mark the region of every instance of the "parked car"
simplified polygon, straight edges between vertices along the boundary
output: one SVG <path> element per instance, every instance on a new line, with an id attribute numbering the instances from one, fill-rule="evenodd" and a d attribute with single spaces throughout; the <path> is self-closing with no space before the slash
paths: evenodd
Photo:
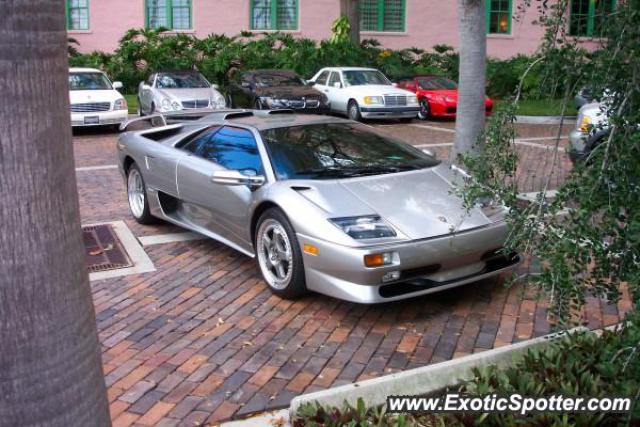
<path id="1" fill-rule="evenodd" d="M 232 79 L 227 96 L 227 103 L 229 107 L 238 108 L 269 109 L 291 109 L 300 113 L 327 113 L 329 109 L 328 98 L 321 92 L 308 85 L 302 78 L 292 71 L 276 70 L 253 70 L 239 73 Z"/>
<path id="2" fill-rule="evenodd" d="M 99 70 L 90 68 L 71 68 L 69 72 L 70 104 L 71 123 L 73 127 L 94 126 L 113 126 L 117 129 L 120 124 L 127 120 L 128 114 L 127 100 L 116 90 L 122 88 L 122 83 L 117 81 L 112 83 L 106 75 Z"/>
<path id="3" fill-rule="evenodd" d="M 452 189 L 452 183 L 463 180 L 463 171 L 414 147 L 355 122 L 330 116 L 292 114 L 288 111 L 237 110 L 210 114 L 198 120 L 123 134 L 118 144 L 119 168 L 125 179 L 131 213 L 139 223 L 146 224 L 159 218 L 213 238 L 257 260 L 264 279 L 273 292 L 285 298 L 294 298 L 311 291 L 358 303 L 377 303 L 427 294 L 494 276 L 513 267 L 521 258 L 516 254 L 505 254 L 502 248 L 508 233 L 504 208 L 487 201 L 468 210 Z"/>
<path id="4" fill-rule="evenodd" d="M 592 150 L 602 142 L 609 136 L 610 130 L 607 116 L 602 104 L 598 102 L 591 102 L 582 106 L 579 110 L 575 128 L 571 130 L 569 135 L 570 147 L 569 156 L 573 163 L 584 158 L 590 154 Z"/>
<path id="5" fill-rule="evenodd" d="M 217 85 L 213 85 L 201 74 L 194 71 L 162 71 L 150 75 L 147 80 L 139 84 L 138 95 L 138 113 L 142 116 L 156 113 L 169 114 L 187 110 L 192 111 L 211 111 L 226 108 L 226 103 L 224 98 L 217 89 Z"/>
<path id="6" fill-rule="evenodd" d="M 331 105 L 331 111 L 348 116 L 352 120 L 359 121 L 363 119 L 393 119 L 410 120 L 418 114 L 419 108 L 416 95 L 403 89 L 394 87 L 390 80 L 381 72 L 375 69 L 367 68 L 343 67 L 333 67 L 320 70 L 311 80 L 315 88 L 325 93 Z"/>
<path id="7" fill-rule="evenodd" d="M 453 81 L 444 77 L 434 76 L 417 76 L 407 79 L 403 79 L 398 82 L 398 87 L 406 89 L 416 94 L 419 101 L 420 107 L 418 118 L 424 120 L 430 117 L 455 118 L 457 112 L 458 90 L 457 84 Z M 486 115 L 491 115 L 493 107 L 493 101 L 487 97 L 485 101 L 485 107 Z"/>

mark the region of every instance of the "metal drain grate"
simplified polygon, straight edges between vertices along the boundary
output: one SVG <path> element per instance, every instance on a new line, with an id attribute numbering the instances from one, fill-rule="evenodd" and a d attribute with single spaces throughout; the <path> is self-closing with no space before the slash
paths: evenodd
<path id="1" fill-rule="evenodd" d="M 122 245 L 115 233 L 111 225 L 105 224 L 104 225 L 86 226 L 82 227 L 87 267 L 90 273 L 123 268 L 132 267 L 133 265 Z"/>

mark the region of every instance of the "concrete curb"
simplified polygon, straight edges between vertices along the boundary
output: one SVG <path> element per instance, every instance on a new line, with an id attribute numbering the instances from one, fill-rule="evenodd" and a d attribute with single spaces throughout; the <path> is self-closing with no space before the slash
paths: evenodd
<path id="1" fill-rule="evenodd" d="M 473 377 L 472 369 L 492 365 L 503 367 L 510 365 L 528 350 L 535 350 L 564 335 L 563 334 L 552 334 L 495 349 L 482 352 L 444 362 L 394 374 L 304 395 L 299 396 L 293 399 L 290 406 L 290 417 L 292 417 L 302 405 L 316 402 L 325 407 L 341 407 L 345 401 L 352 405 L 356 404 L 358 398 L 362 398 L 367 406 L 377 406 L 385 403 L 387 396 L 396 395 L 422 395 L 438 391 L 444 388 L 454 386 Z M 569 333 L 588 330 L 585 328 L 574 328 Z"/>
<path id="2" fill-rule="evenodd" d="M 226 422 L 221 424 L 220 427 L 285 427 L 290 426 L 289 421 L 289 412 L 286 408 L 281 410 L 275 411 L 263 414 L 253 417 L 241 420 Z"/>
<path id="3" fill-rule="evenodd" d="M 564 116 L 564 118 L 561 116 L 523 116 L 517 115 L 516 117 L 517 123 L 524 124 L 559 124 L 563 119 L 565 124 L 570 124 L 574 123 L 577 118 L 576 116 Z"/>

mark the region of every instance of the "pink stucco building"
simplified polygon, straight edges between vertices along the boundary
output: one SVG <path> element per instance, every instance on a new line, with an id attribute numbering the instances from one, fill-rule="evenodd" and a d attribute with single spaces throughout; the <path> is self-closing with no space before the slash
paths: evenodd
<path id="1" fill-rule="evenodd" d="M 67 4 L 67 24 L 69 35 L 79 41 L 81 51 L 111 51 L 116 48 L 119 38 L 130 28 L 165 26 L 174 30 L 202 36 L 212 33 L 236 34 L 243 30 L 270 31 L 278 30 L 319 40 L 329 37 L 332 23 L 340 13 L 340 0 L 65 0 Z M 360 0 L 362 38 L 375 38 L 388 48 L 420 47 L 426 49 L 438 44 L 458 45 L 456 0 Z M 538 47 L 543 30 L 532 22 L 538 18 L 538 11 L 533 6 L 522 15 L 517 7 L 525 0 L 487 0 L 488 55 L 493 57 L 504 58 L 520 53 L 532 53 Z M 615 6 L 615 0 L 571 0 L 570 6 L 569 33 L 578 37 L 586 46 L 593 45 L 592 37 L 597 36 L 602 19 L 606 12 Z"/>

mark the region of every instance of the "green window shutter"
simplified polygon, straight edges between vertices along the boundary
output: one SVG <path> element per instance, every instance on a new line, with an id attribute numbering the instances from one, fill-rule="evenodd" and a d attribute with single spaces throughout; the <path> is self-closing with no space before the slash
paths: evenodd
<path id="1" fill-rule="evenodd" d="M 406 0 L 360 0 L 360 23 L 361 31 L 396 32 L 403 32 L 406 28 Z"/>
<path id="2" fill-rule="evenodd" d="M 147 17 L 146 19 L 148 28 L 158 28 L 162 27 L 167 28 L 171 28 L 170 16 L 171 16 L 170 0 L 146 0 L 146 5 Z"/>
<path id="3" fill-rule="evenodd" d="M 166 28 L 179 30 L 192 28 L 192 0 L 145 0 L 146 4 L 145 8 L 146 12 L 146 26 L 149 28 L 158 28 L 162 27 Z"/>
<path id="4" fill-rule="evenodd" d="M 191 14 L 192 13 L 191 0 L 171 0 L 171 29 L 189 29 L 193 27 L 191 23 L 192 19 Z"/>
<path id="5" fill-rule="evenodd" d="M 250 27 L 254 30 L 294 30 L 298 29 L 298 0 L 250 0 Z"/>
<path id="6" fill-rule="evenodd" d="M 67 0 L 65 4 L 66 22 L 68 30 L 89 30 L 89 0 Z"/>
<path id="7" fill-rule="evenodd" d="M 486 18 L 487 34 L 511 34 L 512 14 L 512 0 L 486 0 Z"/>

